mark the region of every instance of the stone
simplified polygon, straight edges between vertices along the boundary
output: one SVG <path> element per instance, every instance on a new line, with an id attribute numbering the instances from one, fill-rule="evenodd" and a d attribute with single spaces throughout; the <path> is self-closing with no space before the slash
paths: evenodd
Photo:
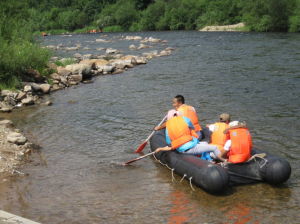
<path id="1" fill-rule="evenodd" d="M 105 65 L 103 66 L 102 67 L 102 71 L 106 73 L 112 73 L 114 71 L 115 67 L 116 66 L 109 65 Z"/>
<path id="2" fill-rule="evenodd" d="M 30 83 L 29 85 L 31 86 L 33 91 L 36 92 L 42 91 L 41 90 L 40 84 L 39 86 L 37 83 L 36 83 Z"/>
<path id="3" fill-rule="evenodd" d="M 93 57 L 93 55 L 91 54 L 86 54 L 82 56 L 83 61 L 84 60 L 88 59 L 92 59 Z"/>
<path id="4" fill-rule="evenodd" d="M 58 67 L 56 64 L 52 63 L 48 63 L 47 67 L 48 65 L 48 69 L 49 68 L 53 70 L 57 70 L 57 66 Z"/>
<path id="5" fill-rule="evenodd" d="M 140 40 L 143 38 L 140 36 L 127 36 L 126 35 L 125 40 Z"/>
<path id="6" fill-rule="evenodd" d="M 15 92 L 8 90 L 1 90 L 1 96 L 3 96 L 4 97 L 13 95 Z"/>
<path id="7" fill-rule="evenodd" d="M 40 87 L 41 90 L 44 94 L 48 94 L 50 91 L 50 87 L 52 87 L 48 84 L 41 84 Z"/>
<path id="8" fill-rule="evenodd" d="M 8 106 L 6 107 L 1 107 L 0 111 L 4 113 L 8 113 L 12 111 L 13 108 Z"/>
<path id="9" fill-rule="evenodd" d="M 54 84 L 51 88 L 51 91 L 56 91 L 62 89 L 58 84 Z"/>
<path id="10" fill-rule="evenodd" d="M 132 50 L 136 50 L 138 48 L 133 44 L 129 46 L 129 49 Z"/>
<path id="11" fill-rule="evenodd" d="M 67 78 L 65 77 L 61 77 L 61 83 L 67 86 L 68 84 Z"/>
<path id="12" fill-rule="evenodd" d="M 49 100 L 45 102 L 42 104 L 46 106 L 51 106 L 53 103 Z"/>
<path id="13" fill-rule="evenodd" d="M 13 126 L 13 122 L 11 120 L 5 119 L 6 120 L 2 120 L 0 121 L 0 125 L 1 125 L 9 127 L 10 125 L 10 127 Z"/>
<path id="14" fill-rule="evenodd" d="M 72 72 L 69 70 L 63 67 L 59 66 L 57 69 L 57 73 L 62 76 L 66 77 L 70 75 Z"/>
<path id="15" fill-rule="evenodd" d="M 144 57 L 136 57 L 136 60 L 137 64 L 146 64 L 147 63 L 147 59 Z"/>
<path id="16" fill-rule="evenodd" d="M 6 96 L 4 99 L 4 101 L 7 105 L 14 106 L 16 105 L 16 98 L 15 98 L 12 96 Z"/>
<path id="17" fill-rule="evenodd" d="M 166 56 L 171 55 L 171 51 L 163 50 L 159 53 L 159 56 Z"/>
<path id="18" fill-rule="evenodd" d="M 71 71 L 73 75 L 74 74 L 80 74 L 87 75 L 91 72 L 92 66 L 87 64 L 70 64 L 72 65 L 68 65 L 67 64 L 66 69 Z"/>
<path id="19" fill-rule="evenodd" d="M 56 73 L 52 73 L 50 76 L 51 79 L 60 81 L 61 79 L 60 75 Z"/>
<path id="20" fill-rule="evenodd" d="M 83 56 L 79 53 L 75 53 L 73 56 L 75 57 L 73 58 L 81 59 L 82 57 Z"/>
<path id="21" fill-rule="evenodd" d="M 140 44 L 138 48 L 137 47 L 138 50 L 148 48 L 150 48 L 150 46 L 144 44 Z"/>
<path id="22" fill-rule="evenodd" d="M 21 134 L 22 133 L 14 132 L 10 132 L 7 136 L 7 141 L 14 144 L 20 145 L 24 145 L 27 141 L 26 137 Z"/>
<path id="23" fill-rule="evenodd" d="M 26 98 L 26 93 L 21 91 L 22 92 L 19 92 L 16 99 L 17 101 L 21 101 L 22 99 Z"/>
<path id="24" fill-rule="evenodd" d="M 110 42 L 104 39 L 97 39 L 94 41 L 99 42 L 105 43 L 108 42 Z"/>
<path id="25" fill-rule="evenodd" d="M 106 50 L 106 54 L 116 54 L 120 52 L 116 49 L 111 48 L 107 48 Z"/>
<path id="26" fill-rule="evenodd" d="M 70 82 L 74 82 L 78 83 L 82 81 L 82 79 L 83 79 L 81 74 L 76 74 L 78 75 L 70 75 L 69 78 L 69 84 Z"/>
<path id="27" fill-rule="evenodd" d="M 23 91 L 26 92 L 31 92 L 32 90 L 32 89 L 31 85 L 25 85 Z"/>
<path id="28" fill-rule="evenodd" d="M 30 96 L 27 96 L 25 99 L 21 100 L 21 103 L 25 105 L 33 105 L 34 103 L 34 98 Z"/>

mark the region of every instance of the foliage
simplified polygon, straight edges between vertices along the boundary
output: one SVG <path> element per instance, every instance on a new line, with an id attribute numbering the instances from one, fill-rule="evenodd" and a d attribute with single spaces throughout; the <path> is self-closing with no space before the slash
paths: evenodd
<path id="1" fill-rule="evenodd" d="M 53 63 L 56 64 L 58 66 L 62 66 L 64 67 L 71 64 L 75 64 L 76 62 L 77 61 L 73 58 L 65 58 L 62 60 L 58 60 Z"/>

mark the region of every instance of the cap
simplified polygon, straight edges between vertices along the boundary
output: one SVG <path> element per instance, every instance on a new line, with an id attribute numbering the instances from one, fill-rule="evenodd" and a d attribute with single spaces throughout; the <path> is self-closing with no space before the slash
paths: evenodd
<path id="1" fill-rule="evenodd" d="M 167 116 L 167 120 L 169 120 L 175 116 L 179 115 L 178 114 L 178 112 L 176 110 L 172 109 L 173 110 L 169 110 Z"/>

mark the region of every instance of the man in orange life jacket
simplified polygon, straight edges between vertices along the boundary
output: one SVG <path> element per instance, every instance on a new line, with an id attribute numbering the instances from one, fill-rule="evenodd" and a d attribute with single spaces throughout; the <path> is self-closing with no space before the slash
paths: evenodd
<path id="1" fill-rule="evenodd" d="M 229 133 L 224 134 L 224 131 L 228 128 L 229 128 L 230 119 L 230 115 L 226 113 L 222 113 L 219 117 L 219 122 L 213 123 L 215 124 L 207 125 L 208 128 L 211 133 L 210 140 L 210 144 L 215 145 L 216 145 L 221 152 L 222 156 L 226 156 L 224 155 L 228 152 L 224 150 L 224 146 L 227 140 L 229 140 Z"/>
<path id="2" fill-rule="evenodd" d="M 189 105 L 185 104 L 185 100 L 183 96 L 182 95 L 178 95 L 173 98 L 173 106 L 176 111 L 180 113 L 177 114 L 186 117 L 190 119 L 194 127 L 194 129 L 198 136 L 198 139 L 202 139 L 203 135 L 202 134 L 202 129 L 199 123 L 198 117 L 196 112 L 195 108 Z M 166 127 L 166 122 L 161 125 L 154 128 L 154 130 L 158 130 L 162 129 Z"/>
<path id="3" fill-rule="evenodd" d="M 212 152 L 215 156 L 217 158 L 221 161 L 226 161 L 220 157 L 221 153 L 217 147 L 217 146 L 207 144 L 206 142 L 199 142 L 198 137 L 194 131 L 193 132 L 194 127 L 190 119 L 186 117 L 182 116 L 177 116 L 178 112 L 174 110 L 174 117 L 170 118 L 166 123 L 166 141 L 169 146 L 158 148 L 154 151 L 156 152 L 165 151 L 176 150 L 181 153 L 188 154 L 196 155 L 200 155 L 205 152 Z"/>
<path id="4" fill-rule="evenodd" d="M 226 150 L 227 151 L 228 161 L 232 163 L 240 163 L 245 162 L 249 159 L 251 155 L 252 145 L 252 139 L 248 129 L 247 128 L 245 123 L 243 122 L 234 121 L 229 123 L 229 128 L 227 128 L 224 132 L 225 134 L 229 133 L 229 140 L 227 140 L 224 146 L 224 150 Z"/>

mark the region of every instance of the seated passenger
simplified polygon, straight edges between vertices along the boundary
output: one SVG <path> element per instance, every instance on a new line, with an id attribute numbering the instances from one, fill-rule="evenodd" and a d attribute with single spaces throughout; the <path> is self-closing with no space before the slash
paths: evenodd
<path id="1" fill-rule="evenodd" d="M 246 124 L 247 123 L 243 122 L 234 121 L 229 123 L 229 128 L 227 128 L 224 132 L 224 134 L 229 134 L 229 140 L 227 140 L 224 146 L 224 150 L 226 150 L 227 151 L 228 161 L 232 163 L 240 163 L 245 162 L 249 159 L 251 155 L 252 145 L 252 139 L 248 129 L 247 130 Z"/>
<path id="2" fill-rule="evenodd" d="M 188 154 L 196 155 L 200 155 L 205 152 L 213 152 L 216 158 L 217 158 L 221 161 L 226 161 L 220 157 L 221 153 L 218 148 L 214 145 L 210 145 L 205 142 L 199 142 L 196 135 L 194 131 L 194 127 L 190 119 L 186 117 L 182 116 L 177 116 L 178 112 L 174 111 L 174 117 L 170 118 L 166 123 L 166 141 L 169 146 L 158 148 L 154 151 L 156 152 L 165 151 L 176 150 L 181 153 Z M 173 112 L 169 112 L 169 114 L 171 113 Z"/>
<path id="3" fill-rule="evenodd" d="M 224 134 L 224 132 L 228 127 L 229 129 L 230 115 L 226 113 L 224 113 L 219 116 L 219 122 L 217 122 L 213 124 L 206 126 L 208 127 L 210 132 L 211 132 L 210 143 L 210 144 L 215 145 L 216 145 L 221 152 L 222 157 L 228 152 L 224 150 L 224 146 L 226 142 L 229 138 L 229 134 Z"/>
<path id="4" fill-rule="evenodd" d="M 178 95 L 174 97 L 173 102 L 173 106 L 176 111 L 180 113 L 177 114 L 186 117 L 190 119 L 194 127 L 199 139 L 202 139 L 202 133 L 201 131 L 202 129 L 199 123 L 198 117 L 194 107 L 193 107 L 189 105 L 185 104 L 185 100 L 183 96 L 182 95 Z M 164 128 L 166 127 L 166 123 L 162 124 L 162 125 L 155 127 L 155 130 L 159 130 Z"/>

